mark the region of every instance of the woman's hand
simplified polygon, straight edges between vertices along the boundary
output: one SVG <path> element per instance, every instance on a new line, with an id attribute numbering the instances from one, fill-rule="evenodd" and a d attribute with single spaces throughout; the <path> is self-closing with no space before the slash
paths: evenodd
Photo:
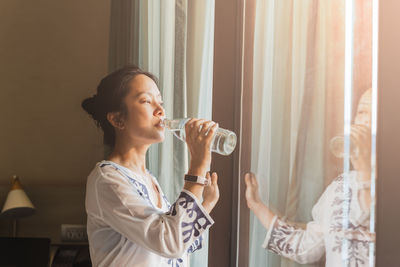
<path id="1" fill-rule="evenodd" d="M 371 169 L 371 132 L 370 128 L 364 125 L 352 125 L 351 130 L 351 140 L 358 149 L 358 153 L 357 157 L 351 157 L 351 161 L 354 168 L 357 171 L 363 176 L 361 179 L 366 180 L 370 179 Z"/>
<path id="2" fill-rule="evenodd" d="M 252 173 L 246 173 L 245 176 L 245 182 L 246 186 L 245 197 L 247 202 L 247 206 L 251 209 L 254 209 L 257 205 L 261 203 L 261 202 L 259 194 L 259 189 L 257 180 L 254 174 Z"/>
<path id="3" fill-rule="evenodd" d="M 219 188 L 217 183 L 218 181 L 218 177 L 217 173 L 213 172 L 211 176 L 209 172 L 207 172 L 206 178 L 209 180 L 210 184 L 204 187 L 203 196 L 203 202 L 202 204 L 209 214 L 215 206 L 219 199 L 220 194 L 219 193 Z"/>
<path id="4" fill-rule="evenodd" d="M 200 119 L 191 119 L 185 124 L 186 142 L 191 156 L 190 165 L 189 169 L 188 174 L 193 175 L 205 177 L 207 170 L 209 170 L 211 162 L 211 142 L 215 133 L 218 128 L 218 124 L 214 122 Z"/>
<path id="5" fill-rule="evenodd" d="M 275 215 L 267 206 L 263 204 L 260 198 L 259 191 L 258 183 L 256 178 L 253 173 L 245 173 L 245 181 L 246 187 L 245 196 L 247 201 L 247 205 L 267 230 L 271 227 L 271 222 Z"/>

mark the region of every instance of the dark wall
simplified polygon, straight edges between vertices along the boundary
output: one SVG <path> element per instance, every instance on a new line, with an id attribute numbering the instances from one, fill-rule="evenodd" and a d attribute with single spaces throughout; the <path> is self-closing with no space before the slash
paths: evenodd
<path id="1" fill-rule="evenodd" d="M 379 1 L 379 56 L 378 79 L 378 122 L 377 145 L 378 154 L 377 193 L 377 267 L 395 266 L 399 266 L 400 222 L 400 212 L 399 208 L 400 198 L 400 166 L 399 162 L 400 158 L 399 154 L 400 148 L 400 104 L 400 78 L 399 74 L 400 66 L 400 32 L 397 27 L 400 23 L 400 18 L 398 12 L 400 9 L 400 1 L 396 0 L 389 0 L 385 1 Z"/>
<path id="2" fill-rule="evenodd" d="M 237 82 L 237 66 L 236 61 L 238 57 L 237 44 L 237 18 L 238 12 L 237 1 L 220 0 L 215 2 L 215 29 L 214 62 L 213 106 L 212 119 L 219 123 L 220 127 L 228 129 L 235 129 L 235 104 L 237 97 L 237 93 L 240 89 Z M 214 153 L 211 169 L 219 174 L 220 199 L 212 214 L 215 223 L 210 231 L 209 258 L 209 267 L 220 267 L 231 266 L 230 258 L 232 226 L 233 215 L 232 211 L 233 205 L 234 184 L 236 181 L 234 177 L 234 158 L 239 150 L 236 148 L 235 152 L 229 156 L 221 156 Z"/>

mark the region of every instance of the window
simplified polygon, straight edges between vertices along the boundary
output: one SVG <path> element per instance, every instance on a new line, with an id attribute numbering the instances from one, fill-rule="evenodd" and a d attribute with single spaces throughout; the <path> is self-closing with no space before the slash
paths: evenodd
<path id="1" fill-rule="evenodd" d="M 245 31 L 253 31 L 254 38 L 245 38 L 243 46 L 254 50 L 251 59 L 244 59 L 244 72 L 251 83 L 244 83 L 243 94 L 242 102 L 242 139 L 251 139 L 251 149 L 241 147 L 252 159 L 246 163 L 240 162 L 242 172 L 247 166 L 254 173 L 258 182 L 261 200 L 274 216 L 268 219 L 267 228 L 254 208 L 249 223 L 249 251 L 248 266 L 295 266 L 302 263 L 331 266 L 374 266 L 375 226 L 376 99 L 377 91 L 377 1 L 268 1 L 248 1 L 246 15 L 253 14 L 253 20 L 246 18 Z M 250 112 L 251 123 L 243 120 Z M 240 221 L 239 228 L 247 227 L 246 222 Z M 245 201 L 243 194 L 240 201 Z"/>

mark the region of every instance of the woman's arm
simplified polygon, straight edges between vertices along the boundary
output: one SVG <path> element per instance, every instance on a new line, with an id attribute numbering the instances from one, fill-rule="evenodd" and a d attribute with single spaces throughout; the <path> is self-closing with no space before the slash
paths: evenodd
<path id="1" fill-rule="evenodd" d="M 258 183 L 254 174 L 248 172 L 245 176 L 246 190 L 245 196 L 247 201 L 247 205 L 256 216 L 262 224 L 268 231 L 263 247 L 292 260 L 302 264 L 316 262 L 321 258 L 325 251 L 322 228 L 319 223 L 314 221 L 309 223 L 305 229 L 300 228 L 278 219 L 276 215 L 264 204 L 262 202 L 259 195 Z"/>
<path id="2" fill-rule="evenodd" d="M 369 127 L 362 125 L 356 125 L 351 126 L 351 140 L 358 149 L 358 153 L 357 157 L 351 156 L 351 162 L 354 168 L 357 172 L 357 179 L 359 183 L 371 182 L 371 130 Z M 371 202 L 371 198 L 370 187 L 359 190 L 358 199 L 361 207 L 363 211 L 368 212 L 370 208 Z"/>
<path id="3" fill-rule="evenodd" d="M 120 176 L 117 172 L 104 170 L 103 174 L 96 183 L 96 187 L 95 194 L 97 199 L 92 203 L 97 203 L 101 218 L 104 223 L 129 240 L 159 255 L 169 258 L 176 258 L 181 257 L 202 234 L 205 231 L 210 228 L 214 222 L 202 205 L 197 197 L 189 191 L 183 190 L 176 201 L 171 207 L 169 212 L 165 213 L 153 206 L 144 189 L 141 185 L 137 186 L 141 190 L 136 190 L 128 180 Z"/>
<path id="4" fill-rule="evenodd" d="M 209 213 L 212 211 L 216 204 L 219 199 L 220 194 L 219 193 L 218 181 L 218 177 L 217 173 L 214 172 L 210 175 L 209 171 L 206 176 L 208 180 L 209 178 L 209 185 L 204 187 L 203 194 L 203 200 L 202 204 L 206 211 Z"/>
<path id="5" fill-rule="evenodd" d="M 276 217 L 275 217 L 262 246 L 267 249 L 277 254 L 302 264 L 306 264 L 318 262 L 321 259 L 325 252 L 325 248 L 323 230 L 320 224 L 314 221 L 308 223 L 305 229 L 296 226 L 287 222 L 283 221 Z"/>
<path id="6" fill-rule="evenodd" d="M 275 215 L 267 206 L 263 204 L 260 198 L 259 193 L 258 183 L 256 178 L 253 173 L 247 173 L 245 176 L 245 181 L 246 187 L 245 196 L 247 201 L 247 205 L 250 209 L 256 216 L 265 228 L 269 229 L 272 221 Z"/>
<path id="7" fill-rule="evenodd" d="M 211 180 L 211 188 L 214 190 L 208 190 L 207 198 L 204 198 L 203 205 L 207 212 L 211 212 L 219 198 L 219 193 L 217 183 L 217 177 L 215 173 L 211 178 L 207 172 L 210 168 L 211 160 L 211 144 L 214 135 L 218 128 L 218 124 L 212 121 L 208 121 L 200 119 L 190 119 L 185 125 L 186 142 L 190 153 L 190 166 L 188 172 L 189 175 L 205 177 Z M 184 185 L 184 189 L 189 191 L 195 195 L 199 200 L 203 194 L 204 186 L 196 183 L 185 181 Z M 211 191 L 215 194 L 210 194 Z"/>

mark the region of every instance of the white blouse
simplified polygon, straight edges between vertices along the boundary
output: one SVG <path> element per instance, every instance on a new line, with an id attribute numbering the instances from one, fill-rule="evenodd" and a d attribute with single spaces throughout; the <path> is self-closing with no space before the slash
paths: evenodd
<path id="1" fill-rule="evenodd" d="M 157 207 L 157 196 L 151 193 L 152 184 L 149 179 L 111 161 L 105 161 L 98 162 L 88 177 L 86 195 L 87 228 L 91 258 L 93 266 L 128 266 L 135 267 L 154 266 L 161 267 L 165 266 L 182 267 L 189 266 L 189 254 L 202 247 L 202 233 L 210 228 L 214 221 L 202 206 L 198 199 L 189 191 L 183 190 L 174 204 L 170 205 L 156 179 L 152 176 L 153 182 L 159 187 L 162 198 L 162 208 Z"/>
<path id="2" fill-rule="evenodd" d="M 312 213 L 313 220 L 307 224 L 305 229 L 284 221 L 275 216 L 272 222 L 264 242 L 263 247 L 290 259 L 303 264 L 318 262 L 325 254 L 327 267 L 336 267 L 340 266 L 353 267 L 363 267 L 370 266 L 370 260 L 373 260 L 374 250 L 373 252 L 374 235 L 370 234 L 369 229 L 369 225 L 370 215 L 369 210 L 363 210 L 359 202 L 358 194 L 359 190 L 369 186 L 362 182 L 357 181 L 357 173 L 353 171 L 348 174 L 348 190 L 345 189 L 344 176 L 342 175 L 338 177 L 329 185 L 313 208 Z M 348 192 L 347 197 L 345 192 Z"/>

